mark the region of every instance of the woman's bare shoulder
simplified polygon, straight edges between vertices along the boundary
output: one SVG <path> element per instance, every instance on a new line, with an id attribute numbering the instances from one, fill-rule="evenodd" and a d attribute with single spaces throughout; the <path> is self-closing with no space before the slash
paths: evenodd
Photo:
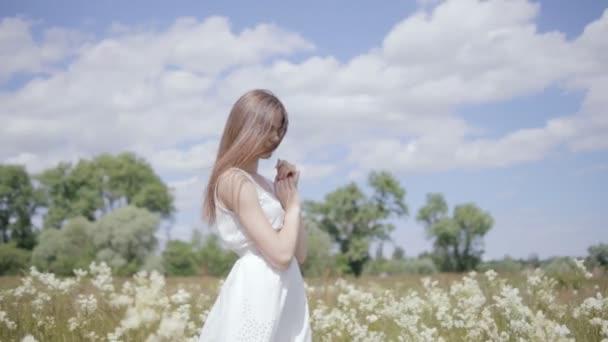
<path id="1" fill-rule="evenodd" d="M 218 195 L 227 208 L 231 210 L 236 207 L 233 205 L 238 201 L 243 189 L 252 188 L 255 192 L 255 186 L 250 179 L 239 170 L 235 168 L 230 168 L 222 172 L 218 178 L 217 184 L 218 190 Z"/>

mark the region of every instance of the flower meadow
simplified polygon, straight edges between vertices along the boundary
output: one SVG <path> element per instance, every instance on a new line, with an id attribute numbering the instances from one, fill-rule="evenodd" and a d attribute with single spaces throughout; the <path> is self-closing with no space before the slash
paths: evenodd
<path id="1" fill-rule="evenodd" d="M 570 285 L 560 283 L 539 268 L 518 273 L 498 274 L 492 270 L 483 273 L 441 274 L 430 276 L 402 276 L 391 278 L 365 278 L 305 279 L 314 341 L 608 341 L 608 319 L 607 276 L 601 272 L 590 274 L 580 260 L 575 260 L 578 269 L 571 279 L 580 279 Z M 74 270 L 75 277 L 60 278 L 51 273 L 43 273 L 33 267 L 23 277 L 2 277 L 0 288 L 0 341 L 194 341 L 224 280 L 211 278 L 167 278 L 155 271 L 140 271 L 130 278 L 114 279 L 107 264 L 92 262 L 86 270 Z"/>

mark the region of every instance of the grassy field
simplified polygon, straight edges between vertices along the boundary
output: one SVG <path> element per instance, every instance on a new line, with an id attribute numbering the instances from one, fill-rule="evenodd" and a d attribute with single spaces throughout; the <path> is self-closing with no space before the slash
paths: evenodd
<path id="1" fill-rule="evenodd" d="M 416 276 L 315 279 L 306 279 L 314 341 L 608 341 L 608 277 L 600 271 L 592 275 L 584 270 L 571 276 L 566 284 L 547 276 L 539 269 L 511 274 L 480 273 L 458 274 L 438 274 L 427 277 Z M 143 341 L 194 341 L 214 300 L 222 280 L 211 278 L 164 278 L 161 274 L 141 272 L 131 278 L 113 278 L 105 265 L 92 264 L 89 270 L 81 271 L 73 278 L 58 278 L 53 275 L 34 271 L 23 277 L 0 277 L 0 341 Z"/>

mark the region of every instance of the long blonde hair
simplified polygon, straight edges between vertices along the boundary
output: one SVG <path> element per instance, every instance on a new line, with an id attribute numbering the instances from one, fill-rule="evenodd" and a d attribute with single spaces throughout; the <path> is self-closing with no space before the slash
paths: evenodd
<path id="1" fill-rule="evenodd" d="M 233 106 L 228 117 L 221 139 L 215 163 L 206 188 L 203 207 L 203 221 L 212 225 L 215 221 L 215 189 L 219 177 L 223 172 L 232 167 L 240 168 L 255 160 L 265 153 L 274 150 L 281 142 L 287 131 L 288 123 L 288 114 L 281 102 L 270 90 L 256 89 L 247 92 L 238 99 Z M 273 119 L 277 113 L 283 117 L 279 141 L 270 151 L 264 148 L 264 143 L 271 132 Z"/>

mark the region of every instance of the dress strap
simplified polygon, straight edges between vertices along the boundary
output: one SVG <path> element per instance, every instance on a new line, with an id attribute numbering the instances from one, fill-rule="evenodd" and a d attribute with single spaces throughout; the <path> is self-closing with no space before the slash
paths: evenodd
<path id="1" fill-rule="evenodd" d="M 236 167 L 231 167 L 228 169 L 233 169 L 237 170 L 242 173 L 246 176 L 257 185 L 258 183 L 253 179 L 252 175 L 247 172 L 244 170 L 240 168 Z"/>
<path id="2" fill-rule="evenodd" d="M 218 193 L 218 189 L 219 179 L 224 174 L 225 174 L 227 170 L 223 172 L 223 174 L 218 177 L 218 181 L 216 183 L 214 193 L 215 198 L 216 208 L 219 208 L 230 213 L 234 213 L 232 211 L 228 209 L 220 203 Z M 257 187 L 261 188 L 261 185 L 258 184 L 249 173 L 244 170 L 237 167 L 230 167 L 228 170 L 233 169 L 234 169 L 243 174 L 251 180 L 255 185 Z"/>
<path id="3" fill-rule="evenodd" d="M 251 174 L 244 170 L 237 167 L 231 167 L 231 169 L 235 169 L 242 173 L 251 180 L 256 187 L 257 188 L 263 192 L 268 192 L 268 190 L 257 181 L 255 180 Z M 272 190 L 272 184 L 269 184 L 267 180 L 263 177 L 264 179 L 264 183 L 270 185 Z"/>
<path id="4" fill-rule="evenodd" d="M 232 211 L 228 209 L 219 201 L 218 190 L 219 180 L 219 176 L 218 179 L 216 182 L 214 192 L 214 197 L 216 209 L 219 209 L 229 213 L 233 213 Z"/>

